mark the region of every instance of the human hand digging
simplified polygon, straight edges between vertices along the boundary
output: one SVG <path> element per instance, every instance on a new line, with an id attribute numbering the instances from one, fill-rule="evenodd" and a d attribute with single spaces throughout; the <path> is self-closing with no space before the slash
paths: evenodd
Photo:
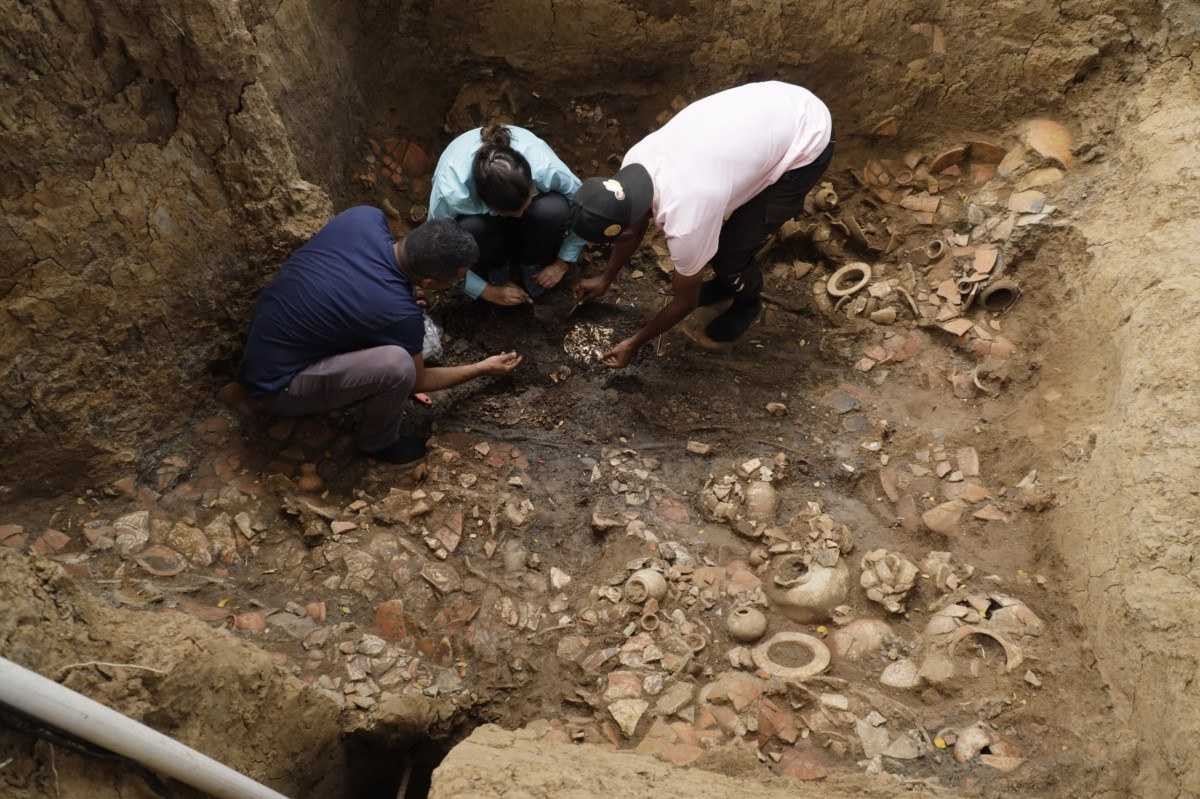
<path id="1" fill-rule="evenodd" d="M 574 286 L 574 292 L 577 303 L 581 303 L 587 301 L 599 298 L 605 294 L 610 285 L 603 276 L 600 276 L 581 280 Z"/>
<path id="2" fill-rule="evenodd" d="M 626 367 L 633 359 L 636 355 L 639 348 L 635 341 L 632 337 L 624 340 L 607 352 L 601 356 L 601 360 L 609 367 L 615 369 L 620 369 Z"/>
<path id="3" fill-rule="evenodd" d="M 478 363 L 483 374 L 494 376 L 503 376 L 512 372 L 522 361 L 522 356 L 515 352 L 509 352 L 489 357 Z"/>
<path id="4" fill-rule="evenodd" d="M 499 306 L 513 306 L 533 302 L 524 290 L 515 284 L 509 283 L 498 286 L 490 285 L 479 295 L 486 301 Z"/>
<path id="5" fill-rule="evenodd" d="M 568 271 L 568 264 L 560 260 L 556 260 L 555 262 L 545 267 L 534 277 L 539 286 L 547 289 L 552 288 L 558 284 Z"/>

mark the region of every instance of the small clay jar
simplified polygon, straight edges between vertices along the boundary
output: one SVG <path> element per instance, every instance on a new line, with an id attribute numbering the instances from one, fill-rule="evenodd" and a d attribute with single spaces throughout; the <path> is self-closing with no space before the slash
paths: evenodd
<path id="1" fill-rule="evenodd" d="M 323 482 L 317 471 L 316 464 L 310 463 L 305 463 L 301 465 L 301 475 L 297 482 L 297 486 L 300 491 L 307 493 L 316 493 L 321 491 L 323 487 Z"/>
<path id="2" fill-rule="evenodd" d="M 626 582 L 624 589 L 624 598 L 631 603 L 639 604 L 649 599 L 660 599 L 666 594 L 667 586 L 666 581 L 662 574 L 652 569 L 641 569 L 633 573 Z"/>
<path id="3" fill-rule="evenodd" d="M 726 629 L 734 640 L 745 643 L 757 641 L 765 633 L 767 626 L 767 619 L 761 611 L 751 607 L 740 607 L 731 611 L 726 618 Z"/>

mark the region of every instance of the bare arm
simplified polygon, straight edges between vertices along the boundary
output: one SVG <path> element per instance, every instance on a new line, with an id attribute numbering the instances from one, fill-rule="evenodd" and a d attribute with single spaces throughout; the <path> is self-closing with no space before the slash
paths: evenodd
<path id="1" fill-rule="evenodd" d="M 628 263 L 643 241 L 649 224 L 649 213 L 635 226 L 627 237 L 620 238 L 613 244 L 605 271 L 599 276 L 579 281 L 576 286 L 577 297 L 581 300 L 598 298 L 606 292 L 615 278 Z"/>
<path id="2" fill-rule="evenodd" d="M 603 356 L 604 363 L 615 368 L 621 368 L 627 365 L 642 346 L 673 327 L 697 307 L 702 282 L 701 273 L 686 277 L 676 272 L 672 276 L 673 295 L 671 301 L 663 308 L 633 336 L 623 341 Z"/>
<path id="3" fill-rule="evenodd" d="M 484 375 L 504 375 L 510 373 L 520 364 L 523 357 L 514 352 L 497 355 L 471 364 L 455 366 L 425 368 L 423 356 L 417 355 L 413 357 L 416 374 L 414 392 L 430 392 L 451 388 Z"/>

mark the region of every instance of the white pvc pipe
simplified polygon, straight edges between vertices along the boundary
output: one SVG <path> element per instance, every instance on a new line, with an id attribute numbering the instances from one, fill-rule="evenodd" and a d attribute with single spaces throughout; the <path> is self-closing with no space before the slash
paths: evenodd
<path id="1" fill-rule="evenodd" d="M 105 749 L 140 763 L 156 773 L 170 777 L 219 799 L 288 799 L 283 795 L 152 729 L 80 694 L 0 657 L 0 702 L 48 724 Z"/>

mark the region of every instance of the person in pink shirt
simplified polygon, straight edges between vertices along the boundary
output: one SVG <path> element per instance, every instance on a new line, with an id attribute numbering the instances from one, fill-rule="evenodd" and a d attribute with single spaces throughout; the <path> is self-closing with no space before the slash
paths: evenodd
<path id="1" fill-rule="evenodd" d="M 639 246 L 651 221 L 665 233 L 673 265 L 673 299 L 639 331 L 604 354 L 603 361 L 612 368 L 625 368 L 643 345 L 674 326 L 698 306 L 733 299 L 729 308 L 710 322 L 704 333 L 715 342 L 733 342 L 747 331 L 761 313 L 762 275 L 753 255 L 784 222 L 802 213 L 805 196 L 818 183 L 833 157 L 834 143 L 831 115 L 824 103 L 806 88 L 776 81 L 743 85 L 697 100 L 628 151 L 616 176 L 584 180 L 573 201 L 571 227 L 578 236 L 590 242 L 613 244 L 605 272 L 577 283 L 576 294 L 581 301 L 602 296 Z M 714 276 L 704 282 L 701 271 L 711 263 Z"/>

